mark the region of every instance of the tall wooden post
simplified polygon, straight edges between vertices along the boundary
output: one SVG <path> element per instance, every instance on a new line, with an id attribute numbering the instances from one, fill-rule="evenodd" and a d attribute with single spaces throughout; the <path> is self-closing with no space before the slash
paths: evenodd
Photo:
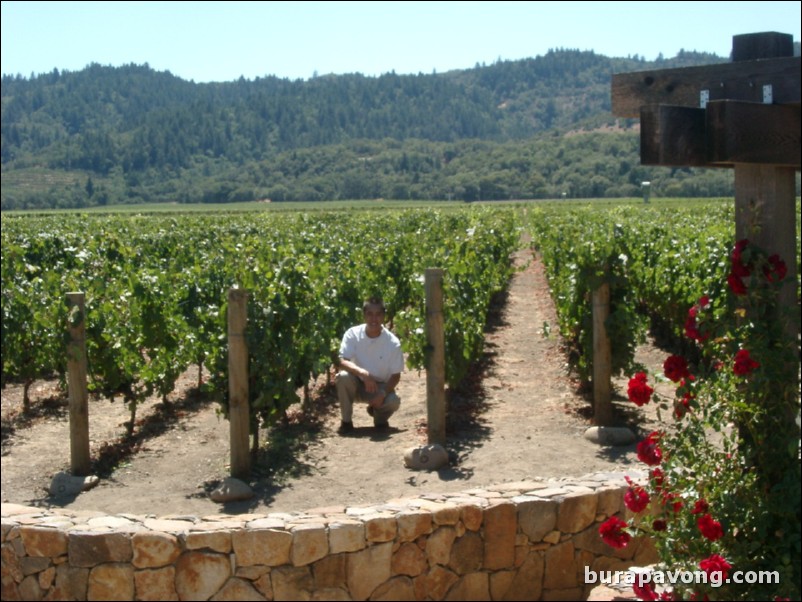
<path id="1" fill-rule="evenodd" d="M 67 347 L 68 389 L 70 436 L 70 457 L 71 475 L 76 476 L 86 476 L 90 474 L 90 454 L 88 417 L 87 362 L 85 335 L 85 296 L 83 292 L 71 292 L 66 295 L 69 309 L 68 320 L 69 341 Z"/>
<path id="2" fill-rule="evenodd" d="M 443 313 L 443 270 L 439 268 L 428 268 L 425 272 L 426 331 L 428 348 L 427 359 L 427 401 L 428 443 L 444 445 L 446 441 L 445 430 L 445 361 Z"/>
<path id="3" fill-rule="evenodd" d="M 791 309 L 791 316 L 799 317 L 799 308 L 796 293 L 796 241 L 795 168 L 783 165 L 742 163 L 734 163 L 735 180 L 736 240 L 748 239 L 770 254 L 777 253 L 784 261 L 788 269 L 787 279 L 779 297 L 780 306 Z M 793 45 L 791 37 L 773 33 L 770 35 L 739 35 L 733 37 L 733 62 L 793 57 Z M 785 324 L 785 330 L 793 342 L 800 332 L 798 321 L 788 320 Z M 774 140 L 779 145 L 783 140 L 779 137 Z"/>
<path id="4" fill-rule="evenodd" d="M 777 253 L 787 266 L 787 276 L 778 296 L 779 307 L 785 309 L 777 317 L 781 322 L 789 345 L 796 345 L 800 334 L 799 301 L 796 291 L 797 274 L 796 247 L 795 167 L 771 164 L 734 163 L 736 240 L 747 239 L 771 255 Z M 776 36 L 764 39 L 756 36 L 733 36 L 733 60 L 743 61 L 793 56 L 793 49 L 789 39 Z M 787 378 L 797 378 L 796 391 L 798 384 L 798 363 L 786 369 Z M 796 413 L 790 407 L 787 418 L 789 426 L 796 423 Z M 796 127 L 798 135 L 799 126 L 798 122 Z"/>
<path id="5" fill-rule="evenodd" d="M 248 352 L 246 338 L 247 316 L 247 292 L 241 289 L 230 289 L 228 296 L 228 333 L 229 355 L 228 365 L 229 375 L 229 410 L 231 463 L 230 470 L 231 476 L 240 479 L 250 479 L 249 422 Z"/>
<path id="6" fill-rule="evenodd" d="M 593 349 L 593 370 L 594 414 L 593 423 L 598 426 L 611 426 L 613 422 L 611 380 L 612 365 L 611 344 L 606 329 L 605 323 L 610 313 L 610 284 L 605 282 L 592 292 Z"/>

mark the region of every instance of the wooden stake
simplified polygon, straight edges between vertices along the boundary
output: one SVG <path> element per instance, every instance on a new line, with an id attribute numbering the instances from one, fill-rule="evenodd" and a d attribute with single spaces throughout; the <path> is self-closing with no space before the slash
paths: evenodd
<path id="1" fill-rule="evenodd" d="M 87 361 L 85 337 L 85 294 L 81 292 L 71 292 L 66 295 L 69 309 L 68 316 L 69 341 L 67 347 L 68 387 L 70 431 L 70 452 L 71 474 L 75 476 L 86 476 L 90 474 L 90 453 L 88 416 Z"/>
<path id="2" fill-rule="evenodd" d="M 443 270 L 439 268 L 426 268 L 425 275 L 426 329 L 428 346 L 427 359 L 427 399 L 428 443 L 444 445 L 446 441 L 445 428 L 445 362 L 443 308 Z"/>
<path id="3" fill-rule="evenodd" d="M 228 366 L 229 372 L 229 409 L 231 462 L 230 473 L 233 478 L 250 479 L 249 422 L 248 352 L 246 338 L 247 316 L 247 292 L 241 289 L 230 289 L 228 296 L 228 332 L 229 354 Z"/>
<path id="4" fill-rule="evenodd" d="M 593 348 L 593 373 L 592 377 L 594 393 L 594 424 L 598 426 L 611 426 L 613 422 L 613 417 L 611 397 L 611 374 L 612 370 L 611 343 L 606 331 L 605 322 L 610 313 L 610 289 L 608 283 L 604 283 L 592 292 Z"/>

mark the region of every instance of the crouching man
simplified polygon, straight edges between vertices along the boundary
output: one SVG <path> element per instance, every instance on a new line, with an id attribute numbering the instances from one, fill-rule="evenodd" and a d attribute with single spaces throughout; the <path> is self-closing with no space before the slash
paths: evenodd
<path id="1" fill-rule="evenodd" d="M 395 391 L 404 367 L 404 360 L 400 342 L 394 334 L 384 327 L 385 307 L 382 300 L 374 297 L 366 301 L 363 306 L 364 323 L 350 328 L 343 336 L 339 352 L 339 372 L 336 379 L 336 386 L 341 415 L 339 434 L 344 435 L 353 431 L 353 405 L 355 401 L 366 402 L 368 415 L 372 416 L 376 430 L 388 430 L 390 416 L 397 411 L 400 405 L 400 399 Z"/>

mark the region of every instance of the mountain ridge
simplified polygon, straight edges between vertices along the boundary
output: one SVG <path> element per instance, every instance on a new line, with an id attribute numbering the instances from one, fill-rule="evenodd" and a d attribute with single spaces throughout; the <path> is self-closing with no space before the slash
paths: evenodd
<path id="1" fill-rule="evenodd" d="M 612 73 L 725 62 L 715 55 L 682 51 L 673 59 L 609 58 L 590 51 L 558 49 L 541 56 L 434 74 L 365 76 L 360 74 L 326 75 L 298 81 L 269 76 L 218 83 L 195 83 L 145 65 L 103 66 L 95 63 L 78 72 L 53 72 L 29 78 L 2 76 L 2 208 L 72 207 L 139 202 L 227 202 L 270 198 L 274 200 L 332 200 L 356 198 L 484 199 L 613 196 L 638 194 L 641 179 L 654 179 L 659 189 L 661 177 L 638 165 L 634 120 L 616 120 L 610 113 L 609 82 Z M 725 195 L 731 186 L 727 178 L 688 170 L 679 181 L 664 183 L 666 191 L 689 196 Z M 586 153 L 598 153 L 595 168 L 590 154 L 582 158 L 564 134 L 587 131 L 588 136 L 613 136 L 613 142 L 586 142 Z M 572 178 L 552 164 L 556 158 L 577 168 Z"/>

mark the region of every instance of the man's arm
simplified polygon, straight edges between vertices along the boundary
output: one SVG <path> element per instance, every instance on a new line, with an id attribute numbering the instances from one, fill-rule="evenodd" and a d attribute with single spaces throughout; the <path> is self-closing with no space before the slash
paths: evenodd
<path id="1" fill-rule="evenodd" d="M 386 382 L 384 388 L 377 388 L 375 394 L 371 396 L 368 402 L 369 405 L 375 407 L 379 407 L 383 404 L 384 400 L 390 393 L 394 392 L 396 386 L 400 380 L 400 374 L 393 374 Z"/>
<path id="2" fill-rule="evenodd" d="M 370 374 L 354 362 L 339 356 L 339 367 L 344 370 L 357 377 L 362 379 Z"/>
<path id="3" fill-rule="evenodd" d="M 400 380 L 400 372 L 392 375 L 388 380 L 385 387 L 385 392 L 388 394 L 394 392 L 394 391 Z"/>
<path id="4" fill-rule="evenodd" d="M 376 382 L 367 370 L 359 366 L 353 361 L 340 357 L 339 362 L 340 367 L 354 376 L 360 379 L 364 383 L 366 392 L 369 393 L 374 393 L 379 389 Z"/>

